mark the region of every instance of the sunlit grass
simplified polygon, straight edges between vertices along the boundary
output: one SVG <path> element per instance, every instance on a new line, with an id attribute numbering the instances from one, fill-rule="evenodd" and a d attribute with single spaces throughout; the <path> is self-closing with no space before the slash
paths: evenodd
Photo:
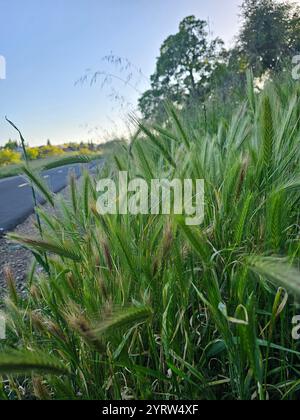
<path id="1" fill-rule="evenodd" d="M 33 250 L 38 261 L 46 270 L 42 274 L 33 269 L 28 280 L 28 298 L 21 299 L 13 288 L 11 280 L 6 305 L 8 320 L 8 340 L 2 344 L 4 354 L 2 370 L 8 377 L 11 398 L 22 398 L 16 392 L 16 383 L 24 383 L 30 397 L 60 399 L 244 399 L 299 399 L 300 344 L 292 339 L 292 322 L 300 289 L 299 256 L 299 179 L 300 137 L 297 93 L 276 91 L 271 86 L 258 96 L 253 91 L 252 79 L 248 78 L 248 100 L 216 131 L 210 126 L 203 128 L 200 117 L 198 126 L 182 120 L 174 109 L 168 108 L 170 118 L 167 127 L 151 127 L 139 123 L 140 133 L 129 147 L 120 146 L 108 160 L 100 176 L 115 178 L 119 170 L 128 170 L 130 178 L 141 177 L 148 181 L 160 177 L 205 179 L 206 189 L 205 223 L 200 227 L 188 227 L 174 216 L 100 216 L 95 209 L 96 194 L 95 179 L 87 173 L 80 187 L 72 179 L 70 200 L 55 200 L 56 216 L 40 213 L 43 224 L 43 239 L 11 237 Z M 22 352 L 20 357 L 14 352 L 12 357 L 6 357 L 12 346 Z M 37 392 L 36 381 L 44 386 L 45 393 Z M 0 388 L 1 398 L 8 398 L 8 393 Z M 51 375 L 51 369 L 63 369 L 59 374 Z M 31 372 L 34 367 L 35 375 L 31 382 Z"/>

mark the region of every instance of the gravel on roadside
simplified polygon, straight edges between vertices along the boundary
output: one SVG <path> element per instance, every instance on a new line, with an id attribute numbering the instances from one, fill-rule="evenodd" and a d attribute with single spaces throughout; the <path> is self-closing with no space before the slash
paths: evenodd
<path id="1" fill-rule="evenodd" d="M 22 296 L 26 293 L 26 277 L 32 260 L 32 256 L 31 252 L 19 245 L 10 241 L 4 237 L 0 237 L 0 297 L 4 295 L 6 290 L 6 283 L 4 273 L 5 267 L 9 267 L 13 273 L 17 288 L 17 289 Z M 22 235 L 29 237 L 34 237 L 38 236 L 38 231 L 36 227 L 36 219 L 35 215 L 31 215 L 25 222 L 18 226 L 16 228 L 13 232 Z M 69 196 L 69 187 L 67 187 L 58 194 L 57 195 L 66 198 Z M 53 212 L 54 211 L 52 207 L 46 204 L 42 208 L 48 212 Z"/>
<path id="2" fill-rule="evenodd" d="M 24 293 L 25 281 L 27 269 L 30 264 L 31 260 L 31 252 L 21 247 L 20 245 L 13 243 L 4 237 L 0 238 L 0 295 L 4 294 L 6 287 L 4 272 L 5 267 L 10 267 L 15 279 L 17 287 L 20 293 Z M 34 224 L 34 219 L 31 215 L 25 222 L 17 227 L 13 232 L 27 236 L 36 236 L 36 230 Z"/>

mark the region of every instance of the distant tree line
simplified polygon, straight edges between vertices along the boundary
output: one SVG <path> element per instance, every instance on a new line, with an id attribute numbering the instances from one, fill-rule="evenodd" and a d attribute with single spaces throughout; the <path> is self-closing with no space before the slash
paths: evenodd
<path id="1" fill-rule="evenodd" d="M 27 156 L 29 160 L 44 159 L 50 157 L 60 156 L 66 154 L 79 154 L 81 155 L 98 154 L 104 153 L 111 148 L 117 143 L 122 143 L 124 140 L 112 140 L 103 144 L 96 144 L 91 141 L 87 143 L 83 142 L 78 143 L 72 142 L 56 146 L 51 144 L 50 139 L 45 146 L 31 147 L 27 146 L 26 149 Z M 0 147 L 0 166 L 4 166 L 12 164 L 18 164 L 22 162 L 23 158 L 23 152 L 19 142 L 10 139 L 3 147 Z"/>

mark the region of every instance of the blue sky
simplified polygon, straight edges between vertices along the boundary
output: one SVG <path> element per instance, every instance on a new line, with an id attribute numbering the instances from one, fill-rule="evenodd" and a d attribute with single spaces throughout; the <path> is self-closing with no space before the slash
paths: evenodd
<path id="1" fill-rule="evenodd" d="M 16 138 L 15 134 L 4 120 L 5 114 L 14 121 L 22 130 L 27 141 L 32 145 L 44 144 L 49 138 L 54 144 L 69 141 L 91 140 L 100 142 L 115 134 L 126 133 L 126 119 L 127 106 L 122 111 L 120 101 L 112 99 L 112 89 L 135 108 L 139 90 L 143 91 L 147 86 L 147 78 L 153 73 L 160 46 L 167 36 L 177 31 L 179 22 L 187 15 L 193 14 L 202 19 L 209 19 L 213 34 L 222 38 L 230 45 L 239 27 L 238 12 L 242 0 L 0 0 L 0 55 L 5 57 L 7 65 L 7 80 L 0 80 L 0 146 L 10 137 Z M 123 83 L 115 80 L 101 88 L 101 80 L 91 88 L 88 84 L 74 84 L 78 79 L 85 74 L 87 69 L 105 71 L 126 78 L 128 73 L 133 71 L 134 75 L 132 82 L 136 88 L 125 87 Z M 137 68 L 142 70 L 143 76 L 139 77 L 138 73 L 132 68 L 121 73 L 119 68 L 102 60 L 110 52 L 129 59 Z"/>

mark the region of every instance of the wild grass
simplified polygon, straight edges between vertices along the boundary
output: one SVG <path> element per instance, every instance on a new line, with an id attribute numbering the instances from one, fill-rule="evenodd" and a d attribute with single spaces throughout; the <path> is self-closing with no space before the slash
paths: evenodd
<path id="1" fill-rule="evenodd" d="M 115 178 L 119 170 L 127 170 L 131 178 L 140 177 L 149 181 L 153 178 L 204 178 L 206 186 L 205 221 L 201 227 L 188 227 L 176 216 L 132 215 L 100 216 L 96 210 L 96 179 L 86 174 L 81 189 L 72 179 L 70 201 L 55 200 L 56 215 L 52 216 L 40 212 L 43 228 L 43 239 L 11 237 L 33 250 L 40 263 L 49 269 L 43 273 L 32 269 L 28 279 L 28 297 L 21 299 L 10 284 L 6 305 L 8 339 L 1 345 L 0 368 L 7 386 L 0 389 L 1 398 L 22 398 L 17 391 L 17 384 L 24 383 L 30 397 L 40 399 L 116 399 L 281 400 L 299 400 L 300 346 L 292 337 L 292 319 L 297 312 L 297 300 L 300 296 L 299 173 L 300 143 L 298 94 L 292 91 L 286 92 L 271 85 L 258 96 L 253 90 L 253 84 L 249 75 L 247 100 L 234 112 L 231 120 L 222 120 L 217 130 L 206 121 L 206 126 L 184 121 L 172 107 L 168 108 L 169 120 L 165 127 L 152 127 L 138 122 L 140 131 L 129 147 L 120 146 L 106 164 L 101 176 Z"/>

